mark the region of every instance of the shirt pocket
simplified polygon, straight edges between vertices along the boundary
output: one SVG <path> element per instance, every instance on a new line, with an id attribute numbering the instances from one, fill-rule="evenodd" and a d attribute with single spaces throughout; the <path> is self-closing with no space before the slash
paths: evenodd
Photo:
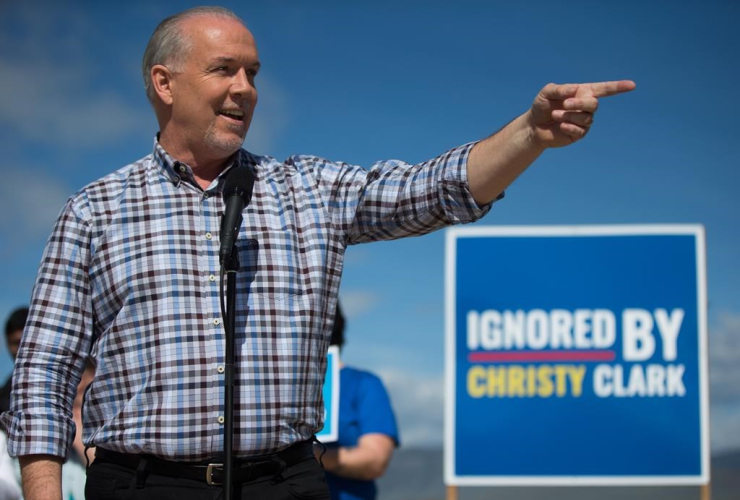
<path id="1" fill-rule="evenodd" d="M 246 238 L 239 243 L 240 270 L 238 275 L 241 279 L 239 283 L 239 288 L 246 291 L 249 296 L 280 301 L 305 295 L 307 291 L 307 271 L 297 231 L 269 228 L 262 231 L 248 233 Z"/>

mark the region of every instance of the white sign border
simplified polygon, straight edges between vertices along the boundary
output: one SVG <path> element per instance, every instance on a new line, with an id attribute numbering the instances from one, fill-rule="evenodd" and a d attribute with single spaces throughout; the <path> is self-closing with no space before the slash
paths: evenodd
<path id="1" fill-rule="evenodd" d="M 446 229 L 445 274 L 445 408 L 444 431 L 444 483 L 449 486 L 674 486 L 709 484 L 710 477 L 709 428 L 709 398 L 708 375 L 706 265 L 705 228 L 700 224 L 638 224 L 634 225 L 580 225 L 558 226 L 488 226 L 458 227 Z M 697 288 L 697 319 L 699 334 L 699 383 L 700 391 L 701 475 L 681 476 L 457 476 L 454 469 L 455 459 L 455 362 L 456 358 L 455 325 L 456 296 L 455 281 L 457 239 L 468 237 L 495 236 L 530 236 L 534 237 L 553 236 L 606 236 L 651 235 L 695 235 L 696 249 Z"/>
<path id="2" fill-rule="evenodd" d="M 330 375 L 327 371 L 326 378 L 331 377 L 332 385 L 330 415 L 329 414 L 331 432 L 321 434 L 323 430 L 315 436 L 321 443 L 332 443 L 338 441 L 339 411 L 340 385 L 340 353 L 338 345 L 331 345 L 327 351 L 327 357 L 332 357 L 332 371 Z"/>

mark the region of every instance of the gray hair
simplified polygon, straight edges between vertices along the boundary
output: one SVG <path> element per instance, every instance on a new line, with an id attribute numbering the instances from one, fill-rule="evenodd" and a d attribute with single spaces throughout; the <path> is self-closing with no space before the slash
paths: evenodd
<path id="1" fill-rule="evenodd" d="M 212 6 L 202 6 L 189 9 L 164 19 L 154 31 L 145 50 L 142 62 L 142 73 L 147 97 L 153 105 L 156 101 L 156 96 L 151 78 L 151 68 L 156 65 L 164 65 L 174 72 L 179 72 L 192 46 L 191 36 L 181 30 L 181 21 L 199 16 L 211 15 L 235 20 L 242 24 L 245 24 L 234 12 L 224 7 Z"/>

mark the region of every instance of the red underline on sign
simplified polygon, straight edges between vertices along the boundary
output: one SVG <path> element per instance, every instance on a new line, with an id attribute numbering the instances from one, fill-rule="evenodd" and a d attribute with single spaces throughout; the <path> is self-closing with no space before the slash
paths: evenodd
<path id="1" fill-rule="evenodd" d="M 577 351 L 566 351 L 558 350 L 560 351 L 496 352 L 473 352 L 468 355 L 468 362 L 544 362 L 553 361 L 614 361 L 616 357 L 615 352 L 611 350 Z"/>

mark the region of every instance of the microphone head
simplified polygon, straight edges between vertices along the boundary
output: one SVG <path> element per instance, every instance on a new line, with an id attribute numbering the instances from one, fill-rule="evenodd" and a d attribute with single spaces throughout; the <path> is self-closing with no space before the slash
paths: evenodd
<path id="1" fill-rule="evenodd" d="M 223 196 L 224 201 L 235 195 L 241 197 L 244 202 L 244 207 L 250 203 L 252 195 L 254 183 L 254 176 L 252 172 L 249 168 L 240 166 L 232 168 L 226 176 L 224 181 Z"/>

